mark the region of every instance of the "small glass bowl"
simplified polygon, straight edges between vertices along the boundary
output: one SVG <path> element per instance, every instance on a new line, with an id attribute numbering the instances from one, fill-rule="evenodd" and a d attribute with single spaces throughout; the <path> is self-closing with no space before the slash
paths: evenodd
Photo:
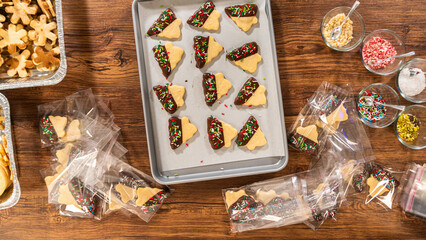
<path id="1" fill-rule="evenodd" d="M 361 90 L 357 98 L 356 105 L 357 103 L 357 109 L 358 115 L 362 122 L 368 126 L 374 128 L 383 128 L 388 126 L 392 124 L 396 119 L 398 115 L 399 110 L 390 107 L 386 107 L 387 111 L 384 117 L 376 122 L 371 122 L 363 117 L 359 110 L 359 106 L 358 106 L 360 98 L 364 96 L 365 93 L 369 93 L 373 92 L 377 93 L 383 97 L 385 104 L 400 105 L 400 101 L 397 93 L 394 89 L 387 85 L 382 83 L 375 83 L 368 86 Z"/>
<path id="2" fill-rule="evenodd" d="M 332 49 L 338 51 L 346 52 L 352 50 L 358 46 L 362 41 L 364 37 L 365 33 L 365 24 L 363 19 L 361 15 L 356 11 L 351 14 L 349 18 L 353 23 L 353 39 L 349 43 L 344 46 L 340 48 L 335 47 L 331 46 L 324 36 L 323 31 L 330 19 L 339 14 L 343 13 L 347 16 L 351 8 L 350 7 L 340 6 L 342 7 L 337 7 L 329 11 L 324 17 L 321 24 L 321 35 L 326 45 Z"/>
<path id="3" fill-rule="evenodd" d="M 394 62 L 388 65 L 383 68 L 375 69 L 370 68 L 365 62 L 363 56 L 363 49 L 366 43 L 371 39 L 375 37 L 380 37 L 388 41 L 392 44 L 396 51 L 396 55 L 404 54 L 406 51 L 405 45 L 401 37 L 393 31 L 385 29 L 379 29 L 381 30 L 376 30 L 370 33 L 363 41 L 360 48 L 361 58 L 362 62 L 366 69 L 373 73 L 380 75 L 389 75 L 399 70 L 401 66 L 405 61 L 405 57 L 399 58 L 395 58 Z"/>
<path id="4" fill-rule="evenodd" d="M 426 102 L 426 88 L 424 88 L 422 92 L 420 94 L 413 96 L 407 96 L 401 89 L 399 85 L 399 79 L 401 75 L 405 75 L 406 74 L 404 69 L 415 68 L 421 69 L 424 72 L 426 72 L 426 60 L 424 59 L 419 58 L 415 58 L 411 60 L 407 62 L 406 62 L 399 72 L 396 78 L 396 84 L 398 92 L 407 100 L 414 103 L 422 103 Z M 400 72 L 404 71 L 403 73 Z"/>
<path id="5" fill-rule="evenodd" d="M 419 133 L 417 138 L 413 141 L 409 142 L 405 141 L 401 138 L 400 137 L 397 129 L 398 123 L 398 121 L 395 122 L 395 132 L 397 137 L 401 143 L 407 147 L 414 149 L 422 149 L 426 148 L 426 106 L 420 105 L 411 105 L 398 115 L 398 119 L 402 114 L 406 114 L 410 115 L 410 114 L 416 117 L 419 123 L 420 128 L 419 129 Z"/>

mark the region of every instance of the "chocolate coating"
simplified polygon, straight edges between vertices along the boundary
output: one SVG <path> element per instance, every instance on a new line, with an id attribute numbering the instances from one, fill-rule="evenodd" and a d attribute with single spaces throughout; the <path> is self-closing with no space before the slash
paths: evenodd
<path id="1" fill-rule="evenodd" d="M 214 2 L 210 0 L 210 1 L 205 2 L 187 21 L 188 24 L 197 27 L 202 27 L 207 19 L 208 19 L 211 13 L 215 8 Z"/>
<path id="2" fill-rule="evenodd" d="M 209 73 L 205 73 L 204 75 L 203 73 L 203 88 L 205 97 L 205 101 L 208 106 L 211 106 L 216 102 L 217 98 L 217 91 L 216 80 L 215 75 Z"/>
<path id="3" fill-rule="evenodd" d="M 279 197 L 275 197 L 266 205 L 265 206 L 265 214 L 268 215 L 272 215 L 277 217 L 286 218 L 290 218 L 294 214 L 297 209 L 297 204 L 296 200 L 292 199 L 289 199 L 285 200 Z"/>
<path id="4" fill-rule="evenodd" d="M 151 50 L 153 50 L 155 59 L 158 63 L 161 69 L 163 74 L 166 78 L 166 79 L 170 76 L 171 72 L 171 67 L 169 58 L 167 50 L 164 45 L 157 45 Z"/>
<path id="5" fill-rule="evenodd" d="M 172 149 L 175 149 L 182 145 L 182 126 L 181 119 L 180 119 L 176 117 L 171 117 L 169 120 L 169 135 L 170 145 Z"/>
<path id="6" fill-rule="evenodd" d="M 230 17 L 245 17 L 256 16 L 258 9 L 257 5 L 252 3 L 253 4 L 236 5 L 230 6 L 225 8 L 225 13 Z"/>
<path id="7" fill-rule="evenodd" d="M 252 116 L 249 117 L 249 118 L 238 134 L 235 142 L 236 142 L 238 146 L 245 146 L 251 139 L 258 129 L 259 127 L 257 120 Z"/>
<path id="8" fill-rule="evenodd" d="M 251 196 L 245 195 L 243 196 L 242 196 L 234 203 L 228 208 L 228 211 L 231 216 L 231 221 L 234 221 L 240 223 L 251 223 L 257 220 L 260 220 L 260 217 L 264 215 L 264 207 L 262 203 L 260 202 L 256 202 Z"/>
<path id="9" fill-rule="evenodd" d="M 259 48 L 256 42 L 245 43 L 244 45 L 229 52 L 226 56 L 230 61 L 237 61 L 258 53 L 259 49 Z"/>
<path id="10" fill-rule="evenodd" d="M 293 133 L 289 138 L 289 143 L 295 147 L 297 149 L 303 152 L 305 152 L 311 154 L 316 154 L 318 151 L 318 143 L 315 142 L 298 133 Z"/>
<path id="11" fill-rule="evenodd" d="M 212 117 L 208 117 L 207 120 L 207 129 L 210 143 L 212 148 L 216 150 L 222 148 L 225 144 L 224 140 L 223 127 L 221 122 L 217 119 Z"/>
<path id="12" fill-rule="evenodd" d="M 242 105 L 247 102 L 250 97 L 252 96 L 259 86 L 259 84 L 255 78 L 254 77 L 250 77 L 245 83 L 240 90 L 235 99 L 234 102 L 235 105 Z"/>
<path id="13" fill-rule="evenodd" d="M 193 40 L 194 40 L 193 48 L 195 52 L 194 54 L 196 65 L 197 68 L 201 68 L 204 67 L 205 64 L 207 59 L 207 54 L 209 41 L 209 37 L 197 36 L 195 36 Z"/>
<path id="14" fill-rule="evenodd" d="M 157 35 L 160 33 L 167 27 L 175 20 L 176 20 L 176 17 L 173 11 L 169 8 L 162 12 L 158 18 L 148 30 L 147 33 L 148 36 L 152 36 Z"/>
<path id="15" fill-rule="evenodd" d="M 172 114 L 178 109 L 177 105 L 173 97 L 169 91 L 168 89 L 168 85 L 163 86 L 159 85 L 153 87 L 153 89 L 156 95 L 160 102 L 163 106 L 164 110 Z"/>

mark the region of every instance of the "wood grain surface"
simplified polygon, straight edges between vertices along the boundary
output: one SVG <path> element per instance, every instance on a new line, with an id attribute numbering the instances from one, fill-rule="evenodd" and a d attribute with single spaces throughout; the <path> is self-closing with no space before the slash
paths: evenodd
<path id="1" fill-rule="evenodd" d="M 290 148 L 289 166 L 277 173 L 196 183 L 176 185 L 174 194 L 148 224 L 136 217 L 116 213 L 107 216 L 101 221 L 64 217 L 60 216 L 54 205 L 47 204 L 47 191 L 39 171 L 47 167 L 51 154 L 49 150 L 40 148 L 40 141 L 36 105 L 61 99 L 79 89 L 92 88 L 95 94 L 111 99 L 116 124 L 122 128 L 122 143 L 129 149 L 128 158 L 131 164 L 146 173 L 150 174 L 147 144 L 141 100 L 131 9 L 132 0 L 63 0 L 64 27 L 68 70 L 66 78 L 56 86 L 3 91 L 10 101 L 15 145 L 20 172 L 19 178 L 23 194 L 18 204 L 11 209 L 0 211 L 0 239 L 181 239 L 185 238 L 204 239 L 244 238 L 263 239 L 420 239 L 426 237 L 426 222 L 404 216 L 400 208 L 386 210 L 376 204 L 364 205 L 365 196 L 361 194 L 341 208 L 336 222 L 329 220 L 316 233 L 303 224 L 236 234 L 231 233 L 220 189 L 239 186 L 262 180 L 306 170 L 311 158 Z M 320 34 L 320 22 L 329 9 L 342 5 L 351 6 L 353 1 L 333 0 L 272 0 L 273 17 L 287 129 L 305 103 L 322 81 L 328 81 L 337 85 L 351 83 L 355 94 L 369 84 L 377 82 L 387 83 L 395 88 L 395 74 L 388 76 L 375 75 L 367 71 L 361 63 L 359 49 L 344 53 L 333 51 L 324 44 Z M 405 42 L 408 50 L 415 50 L 418 57 L 426 58 L 425 40 L 426 34 L 426 2 L 422 0 L 363 0 L 358 10 L 365 20 L 367 33 L 380 28 L 390 29 L 401 35 Z M 401 145 L 397 139 L 392 126 L 384 129 L 367 129 L 378 163 L 402 170 L 407 162 L 425 163 L 425 150 L 411 150 Z M 400 97 L 404 106 L 411 104 Z"/>

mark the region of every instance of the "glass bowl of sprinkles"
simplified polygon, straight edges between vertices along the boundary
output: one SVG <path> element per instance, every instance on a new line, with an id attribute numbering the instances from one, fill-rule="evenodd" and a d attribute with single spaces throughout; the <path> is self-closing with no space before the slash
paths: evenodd
<path id="1" fill-rule="evenodd" d="M 388 75 L 398 71 L 401 66 L 405 61 L 404 57 L 400 58 L 386 59 L 393 56 L 402 54 L 406 53 L 405 45 L 401 37 L 393 31 L 385 29 L 379 29 L 381 30 L 376 30 L 369 34 L 363 41 L 361 45 L 361 58 L 362 62 L 366 69 L 373 73 L 380 75 Z"/>
<path id="2" fill-rule="evenodd" d="M 351 8 L 343 6 L 341 7 L 337 7 L 329 11 L 324 17 L 321 24 L 321 34 L 324 41 L 327 46 L 334 50 L 339 51 L 345 52 L 350 51 L 356 48 L 362 41 L 364 37 L 365 33 L 365 24 L 363 19 L 361 15 L 356 11 L 353 12 L 349 18 L 345 23 L 342 28 L 342 33 L 338 39 L 334 40 L 331 39 L 330 35 L 333 28 L 339 26 L 343 21 L 347 15 Z"/>
<path id="3" fill-rule="evenodd" d="M 362 122 L 368 126 L 374 128 L 383 128 L 388 126 L 392 124 L 396 119 L 399 113 L 399 110 L 385 105 L 387 104 L 396 105 L 400 105 L 400 101 L 397 93 L 394 89 L 387 85 L 382 83 L 376 83 L 368 86 L 363 89 L 359 94 L 357 98 L 357 109 L 358 115 Z"/>
<path id="4" fill-rule="evenodd" d="M 426 60 L 419 58 L 415 58 L 407 62 L 406 62 L 399 72 L 396 78 L 396 83 L 397 89 L 401 95 L 407 100 L 416 103 L 422 103 L 426 102 Z"/>
<path id="5" fill-rule="evenodd" d="M 404 145 L 410 148 L 415 149 L 422 149 L 426 148 L 426 106 L 420 105 L 411 105 L 398 115 L 398 118 L 395 125 L 395 129 L 396 135 L 400 142 Z"/>

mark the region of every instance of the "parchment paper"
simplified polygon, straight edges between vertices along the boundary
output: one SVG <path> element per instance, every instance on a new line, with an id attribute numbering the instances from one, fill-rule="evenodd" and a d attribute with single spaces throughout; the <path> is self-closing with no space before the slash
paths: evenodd
<path id="1" fill-rule="evenodd" d="M 189 168 L 268 157 L 285 156 L 283 129 L 284 124 L 281 120 L 279 102 L 283 100 L 278 97 L 277 91 L 280 91 L 279 82 L 275 75 L 273 56 L 268 18 L 265 12 L 265 0 L 259 0 L 249 1 L 257 4 L 259 8 L 259 23 L 253 26 L 247 33 L 240 30 L 237 26 L 224 12 L 225 7 L 236 4 L 244 4 L 244 1 L 225 1 L 215 0 L 216 10 L 221 13 L 220 22 L 220 29 L 216 32 L 200 30 L 188 25 L 185 21 L 206 1 L 162 0 L 151 1 L 139 3 L 139 10 L 142 36 L 146 33 L 148 29 L 163 11 L 168 7 L 172 8 L 178 18 L 182 20 L 182 37 L 177 40 L 170 40 L 148 37 L 143 37 L 144 59 L 146 64 L 148 85 L 150 92 L 150 103 L 152 108 L 155 139 L 149 139 L 155 141 L 158 166 L 161 172 L 185 169 Z M 239 131 L 250 115 L 255 116 L 268 142 L 266 146 L 250 151 L 245 147 L 238 147 L 234 142 L 230 148 L 224 148 L 217 150 L 213 150 L 210 145 L 207 134 L 207 118 L 211 115 L 230 124 Z M 152 87 L 159 84 L 163 85 L 169 82 L 186 87 L 185 105 L 177 110 L 173 115 L 181 118 L 185 116 L 198 128 L 198 132 L 187 142 L 188 146 L 184 144 L 176 150 L 170 149 L 168 133 L 168 119 L 172 116 L 165 111 L 152 90 Z M 232 63 L 226 60 L 225 55 L 229 51 L 251 41 L 257 41 L 263 60 L 259 63 L 257 71 L 253 74 L 247 73 Z M 234 98 L 244 83 L 251 76 L 255 77 L 261 85 L 266 86 L 267 105 L 254 107 L 237 107 L 233 105 Z M 215 59 L 200 70 L 195 67 L 193 44 L 193 39 L 195 35 L 212 36 L 224 47 L 224 51 Z M 164 44 L 169 41 L 176 46 L 183 48 L 185 52 L 181 61 L 173 71 L 168 80 L 163 76 L 160 68 L 153 55 L 152 48 L 159 43 Z M 231 90 L 211 107 L 206 106 L 202 85 L 202 75 L 206 72 L 214 74 L 221 72 L 233 85 Z M 258 165 L 262 165 L 261 158 Z"/>

